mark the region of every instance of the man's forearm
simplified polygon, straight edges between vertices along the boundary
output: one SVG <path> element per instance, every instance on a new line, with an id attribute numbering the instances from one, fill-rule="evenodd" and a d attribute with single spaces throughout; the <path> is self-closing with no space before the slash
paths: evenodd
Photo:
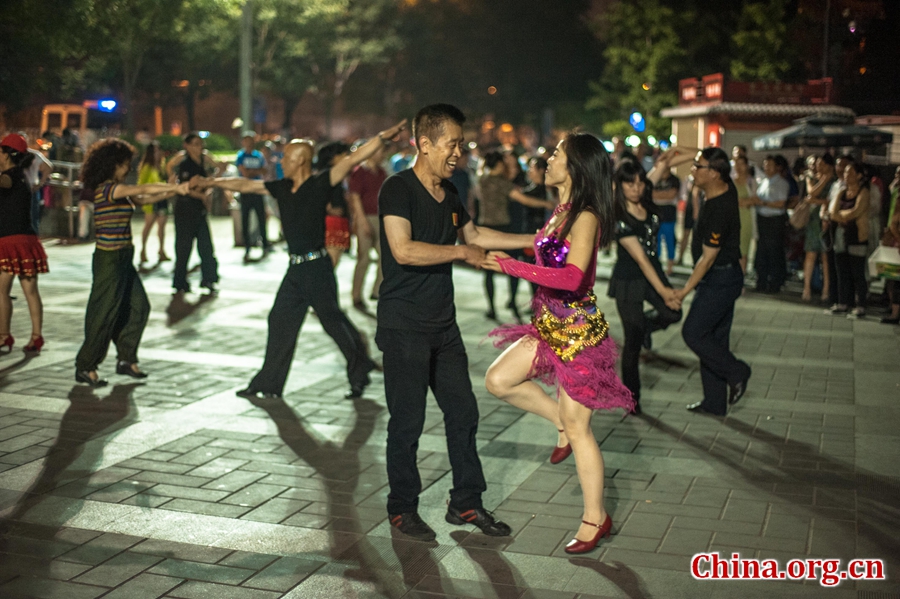
<path id="1" fill-rule="evenodd" d="M 700 259 L 695 266 L 690 276 L 683 289 L 684 293 L 686 294 L 693 290 L 705 276 L 711 267 L 715 259 L 709 259 L 706 255 L 702 255 Z"/>
<path id="2" fill-rule="evenodd" d="M 398 263 L 402 265 L 415 266 L 427 266 L 447 263 L 465 259 L 465 246 L 459 245 L 441 245 L 409 240 L 395 248 L 392 244 L 391 249 Z"/>

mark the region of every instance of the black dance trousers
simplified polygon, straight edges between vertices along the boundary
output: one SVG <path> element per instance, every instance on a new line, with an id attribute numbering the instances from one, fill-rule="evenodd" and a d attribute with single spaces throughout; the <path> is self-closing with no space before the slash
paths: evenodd
<path id="1" fill-rule="evenodd" d="M 726 267 L 712 267 L 698 286 L 689 312 L 682 327 L 682 335 L 686 344 L 699 357 L 704 398 L 702 407 L 713 414 L 726 415 L 728 387 L 739 383 L 750 375 L 750 366 L 735 357 L 730 348 L 730 334 L 734 313 L 734 306 L 743 289 L 743 272 L 737 263 Z"/>
<path id="2" fill-rule="evenodd" d="M 390 488 L 387 505 L 389 515 L 416 511 L 422 484 L 417 465 L 416 455 L 425 420 L 427 391 L 431 389 L 443 414 L 448 453 L 453 475 L 453 487 L 450 492 L 450 505 L 459 510 L 482 508 L 481 495 L 487 489 L 476 446 L 476 437 L 479 413 L 468 370 L 467 354 L 456 323 L 439 332 L 420 332 L 379 327 L 376 336 L 377 345 L 384 353 L 384 382 L 389 415 L 387 449 L 387 470 Z"/>
<path id="3" fill-rule="evenodd" d="M 683 311 L 670 309 L 662 298 L 644 277 L 637 279 L 620 279 L 615 282 L 615 296 L 616 304 L 624 330 L 624 347 L 622 351 L 622 380 L 636 401 L 640 399 L 639 358 L 645 334 L 661 330 L 681 320 Z M 654 309 L 644 312 L 644 301 L 649 302 Z"/>
<path id="4" fill-rule="evenodd" d="M 268 317 L 268 339 L 263 367 L 250 383 L 249 388 L 256 391 L 281 395 L 288 376 L 298 337 L 309 308 L 314 309 L 326 333 L 332 338 L 347 361 L 347 375 L 351 386 L 363 386 L 369 383 L 368 374 L 376 364 L 368 357 L 359 332 L 338 306 L 337 289 L 331 261 L 326 257 L 290 266 L 281 284 Z"/>
<path id="5" fill-rule="evenodd" d="M 755 262 L 755 268 L 757 275 L 756 290 L 761 291 L 777 291 L 784 285 L 787 275 L 785 245 L 785 231 L 787 220 L 785 215 L 773 216 L 757 216 L 758 241 Z"/>
<path id="6" fill-rule="evenodd" d="M 209 285 L 218 282 L 218 264 L 214 254 L 214 250 L 210 230 L 205 211 L 185 203 L 188 201 L 180 199 L 176 201 L 174 213 L 175 235 L 175 260 L 173 278 L 173 288 L 177 291 L 190 291 L 190 285 L 187 280 L 188 262 L 196 239 L 198 252 L 201 262 L 201 285 Z"/>
<path id="7" fill-rule="evenodd" d="M 245 250 L 245 253 L 249 253 L 249 248 L 255 245 L 255 240 L 250 238 L 250 231 L 249 224 L 251 212 L 255 212 L 257 217 L 259 235 L 261 239 L 262 247 L 265 251 L 270 247 L 267 238 L 264 199 L 262 195 L 242 193 L 240 199 L 242 232 Z"/>
<path id="8" fill-rule="evenodd" d="M 838 304 L 865 309 L 867 305 L 868 285 L 866 278 L 867 261 L 865 255 L 854 256 L 847 252 L 834 252 L 836 286 L 838 291 Z M 859 246 L 859 253 L 863 253 L 866 246 Z"/>
<path id="9" fill-rule="evenodd" d="M 140 278 L 133 264 L 134 248 L 131 246 L 123 249 L 110 251 L 96 249 L 93 256 L 92 267 L 93 279 L 85 317 L 85 340 L 76 358 L 76 370 L 94 371 L 106 357 L 110 341 L 116 344 L 117 360 L 131 364 L 138 362 L 137 349 L 149 318 L 150 304 Z"/>

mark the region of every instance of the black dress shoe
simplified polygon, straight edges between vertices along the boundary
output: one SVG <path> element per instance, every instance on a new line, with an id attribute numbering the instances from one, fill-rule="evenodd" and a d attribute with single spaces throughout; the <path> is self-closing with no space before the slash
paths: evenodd
<path id="1" fill-rule="evenodd" d="M 346 399 L 357 399 L 363 396 L 366 385 L 351 385 L 350 391 L 345 394 L 344 397 Z"/>
<path id="2" fill-rule="evenodd" d="M 718 414 L 708 409 L 704 406 L 702 401 L 687 405 L 687 408 L 689 411 L 703 413 L 720 416 L 724 416 L 726 414 Z"/>
<path id="3" fill-rule="evenodd" d="M 729 385 L 729 394 L 728 401 L 729 405 L 734 405 L 742 398 L 745 393 L 750 376 L 748 375 L 745 379 L 734 385 Z"/>
<path id="4" fill-rule="evenodd" d="M 392 527 L 396 528 L 402 533 L 417 540 L 426 541 L 431 541 L 435 539 L 436 535 L 435 531 L 426 523 L 421 518 L 417 512 L 410 512 L 399 514 L 389 514 L 389 521 Z"/>
<path id="5" fill-rule="evenodd" d="M 89 371 L 76 371 L 75 376 L 75 380 L 80 383 L 84 383 L 88 385 L 93 388 L 104 387 L 109 383 L 105 380 L 97 378 L 95 379 L 91 377 Z"/>
<path id="6" fill-rule="evenodd" d="M 142 371 L 135 371 L 132 364 L 128 362 L 121 361 L 117 363 L 116 370 L 117 374 L 129 376 L 136 379 L 140 379 L 147 378 L 148 374 Z"/>
<path id="7" fill-rule="evenodd" d="M 459 510 L 449 505 L 445 520 L 449 523 L 459 525 L 471 524 L 477 526 L 485 534 L 491 536 L 509 536 L 511 533 L 511 528 L 506 524 L 496 519 L 492 513 L 482 508 L 475 508 L 464 510 Z"/>
<path id="8" fill-rule="evenodd" d="M 282 400 L 282 396 L 280 394 L 268 392 L 262 392 L 249 387 L 247 388 L 236 392 L 237 396 L 252 400 Z"/>

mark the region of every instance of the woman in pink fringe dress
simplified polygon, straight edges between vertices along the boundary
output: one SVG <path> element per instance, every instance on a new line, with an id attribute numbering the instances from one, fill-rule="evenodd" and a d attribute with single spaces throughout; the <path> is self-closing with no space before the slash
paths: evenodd
<path id="1" fill-rule="evenodd" d="M 536 265 L 517 261 L 500 252 L 489 252 L 483 268 L 523 278 L 539 285 L 532 304 L 534 316 L 528 325 L 500 327 L 491 332 L 497 346 L 512 343 L 486 372 L 486 389 L 504 401 L 545 418 L 559 430 L 559 440 L 550 461 L 557 464 L 573 453 L 584 499 L 582 526 L 564 550 L 569 553 L 583 553 L 593 550 L 601 538 L 608 536 L 613 522 L 603 507 L 604 463 L 590 424 L 593 409 L 632 411 L 632 396 L 616 374 L 616 346 L 608 334 L 608 324 L 596 306 L 594 287 L 597 250 L 611 242 L 614 226 L 610 160 L 600 141 L 590 134 L 570 134 L 560 142 L 548 163 L 546 184 L 557 188 L 561 202 L 535 239 Z M 558 386 L 557 399 L 550 397 L 533 379 Z"/>

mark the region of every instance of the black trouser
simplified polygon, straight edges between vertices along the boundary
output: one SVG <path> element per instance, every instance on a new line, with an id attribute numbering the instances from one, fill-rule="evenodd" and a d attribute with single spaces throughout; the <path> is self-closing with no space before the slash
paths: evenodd
<path id="1" fill-rule="evenodd" d="M 310 307 L 314 309 L 325 331 L 335 342 L 347 361 L 347 374 L 351 386 L 363 386 L 369 383 L 368 374 L 376 365 L 367 356 L 360 334 L 339 307 L 337 300 L 337 289 L 331 261 L 326 257 L 290 266 L 277 293 L 273 306 L 268 317 L 268 338 L 265 359 L 262 369 L 252 380 L 249 386 L 252 390 L 280 395 L 283 391 L 295 350 L 298 335 Z"/>
<path id="2" fill-rule="evenodd" d="M 834 257 L 836 269 L 835 274 L 838 293 L 838 304 L 865 309 L 867 305 L 868 285 L 866 278 L 866 257 L 852 255 L 848 252 L 835 252 Z M 859 253 L 865 252 L 866 246 L 855 246 L 860 248 Z"/>
<path id="3" fill-rule="evenodd" d="M 759 235 L 755 261 L 755 269 L 758 277 L 756 287 L 757 291 L 777 291 L 783 286 L 787 276 L 785 248 L 785 236 L 786 216 L 782 215 L 774 216 L 763 216 L 757 215 L 757 226 Z"/>
<path id="4" fill-rule="evenodd" d="M 682 310 L 670 310 L 663 299 L 644 277 L 637 279 L 621 279 L 615 282 L 615 296 L 616 304 L 624 330 L 624 347 L 622 353 L 622 380 L 637 402 L 640 398 L 639 360 L 641 348 L 646 334 L 661 330 L 681 320 Z M 644 312 L 644 301 L 650 302 L 654 309 Z M 668 282 L 663 278 L 664 283 Z"/>
<path id="5" fill-rule="evenodd" d="M 240 198 L 241 212 L 241 220 L 245 254 L 249 253 L 249 249 L 255 244 L 255 240 L 250 238 L 249 219 L 251 211 L 255 212 L 257 217 L 259 234 L 261 239 L 263 249 L 268 251 L 269 245 L 267 238 L 265 214 L 265 207 L 263 195 L 242 193 Z"/>
<path id="6" fill-rule="evenodd" d="M 388 514 L 416 512 L 422 485 L 416 462 L 416 454 L 425 419 L 427 390 L 431 389 L 443 414 L 448 453 L 453 475 L 453 487 L 450 492 L 450 505 L 461 510 L 482 508 L 481 495 L 487 488 L 476 447 L 476 436 L 479 414 L 468 371 L 467 354 L 456 323 L 441 332 L 420 332 L 379 327 L 376 336 L 377 345 L 384 353 L 384 374 L 386 397 L 389 413 L 387 448 L 387 470 L 390 488 L 387 504 Z"/>
<path id="7" fill-rule="evenodd" d="M 738 360 L 730 350 L 730 332 L 733 319 L 735 302 L 741 294 L 743 286 L 743 273 L 738 263 L 727 267 L 713 267 L 698 286 L 688 315 L 681 331 L 687 346 L 699 356 L 704 397 L 702 404 L 707 411 L 720 415 L 726 415 L 728 386 L 737 384 L 749 376 L 750 368 L 745 362 Z"/>
<path id="8" fill-rule="evenodd" d="M 828 267 L 831 278 L 829 282 L 829 305 L 839 304 L 838 287 L 837 276 L 836 272 L 837 268 L 835 258 L 835 253 L 832 248 L 826 252 Z"/>
<path id="9" fill-rule="evenodd" d="M 137 350 L 149 316 L 150 304 L 142 283 L 133 264 L 134 246 L 114 251 L 95 250 L 92 263 L 93 280 L 85 317 L 85 340 L 76 358 L 76 370 L 93 371 L 105 359 L 110 341 L 116 344 L 118 360 L 132 364 L 137 362 Z"/>
<path id="10" fill-rule="evenodd" d="M 175 261 L 173 277 L 173 286 L 176 291 L 190 291 L 190 286 L 187 279 L 187 268 L 195 238 L 201 262 L 201 285 L 209 285 L 218 282 L 217 263 L 214 252 L 209 225 L 205 210 L 186 203 L 190 200 L 178 199 L 175 204 L 174 214 L 175 230 Z"/>

